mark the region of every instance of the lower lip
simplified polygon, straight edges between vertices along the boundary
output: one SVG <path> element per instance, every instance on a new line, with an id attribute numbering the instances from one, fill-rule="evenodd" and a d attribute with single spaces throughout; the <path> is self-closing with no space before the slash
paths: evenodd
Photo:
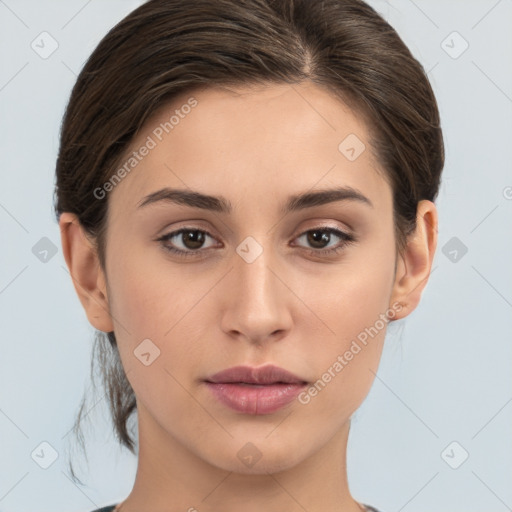
<path id="1" fill-rule="evenodd" d="M 306 384 L 290 384 L 254 385 L 247 385 L 236 383 L 216 383 L 206 382 L 207 386 L 218 400 L 225 405 L 239 412 L 253 415 L 266 414 L 270 414 L 280 409 L 294 400 L 297 396 L 306 386 Z"/>

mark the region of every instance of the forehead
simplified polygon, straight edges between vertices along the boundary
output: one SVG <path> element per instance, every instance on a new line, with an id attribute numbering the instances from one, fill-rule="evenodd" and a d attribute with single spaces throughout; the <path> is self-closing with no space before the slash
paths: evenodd
<path id="1" fill-rule="evenodd" d="M 113 192 L 114 197 L 122 195 L 130 204 L 161 187 L 180 187 L 235 198 L 235 202 L 241 194 L 253 192 L 268 195 L 268 190 L 297 192 L 314 187 L 315 183 L 324 186 L 331 184 L 351 186 L 360 189 L 364 188 L 368 195 L 378 195 L 386 185 L 370 147 L 369 134 L 363 119 L 332 94 L 315 84 L 307 82 L 299 84 L 281 84 L 235 87 L 213 87 L 180 94 L 150 117 L 132 142 L 123 164 L 131 158 L 134 165 Z"/>

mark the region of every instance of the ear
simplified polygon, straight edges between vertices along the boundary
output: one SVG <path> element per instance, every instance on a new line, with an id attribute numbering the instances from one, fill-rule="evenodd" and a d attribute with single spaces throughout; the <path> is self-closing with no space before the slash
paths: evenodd
<path id="1" fill-rule="evenodd" d="M 423 200 L 418 203 L 415 231 L 410 235 L 404 254 L 398 257 L 395 279 L 390 301 L 390 307 L 397 302 L 403 306 L 395 316 L 394 320 L 406 317 L 416 308 L 420 301 L 422 292 L 426 285 L 430 276 L 431 268 L 437 245 L 438 224 L 437 209 L 431 201 Z"/>
<path id="2" fill-rule="evenodd" d="M 63 212 L 60 217 L 59 222 L 63 252 L 75 289 L 85 311 L 89 321 L 99 331 L 109 332 L 114 330 L 109 308 L 105 277 L 100 265 L 96 249 L 87 236 L 76 215 L 68 212 Z"/>

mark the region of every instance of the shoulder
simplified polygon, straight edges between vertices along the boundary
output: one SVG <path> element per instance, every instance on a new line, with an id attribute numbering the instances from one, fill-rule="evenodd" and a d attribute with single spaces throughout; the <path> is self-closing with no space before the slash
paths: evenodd
<path id="1" fill-rule="evenodd" d="M 365 504 L 363 504 L 367 512 L 380 512 L 379 510 L 369 505 Z"/>
<path id="2" fill-rule="evenodd" d="M 114 504 L 112 505 L 106 506 L 102 508 L 98 509 L 96 509 L 90 512 L 112 512 L 116 506 L 118 504 Z"/>

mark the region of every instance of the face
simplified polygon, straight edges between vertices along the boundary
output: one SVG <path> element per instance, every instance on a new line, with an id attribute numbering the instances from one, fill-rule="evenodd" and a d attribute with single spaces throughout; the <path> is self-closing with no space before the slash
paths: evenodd
<path id="1" fill-rule="evenodd" d="M 359 118 L 331 94 L 310 83 L 251 88 L 209 89 L 182 96 L 150 119 L 130 147 L 136 153 L 119 183 L 107 187 L 109 204 L 105 274 L 109 307 L 123 365 L 137 398 L 139 420 L 212 465 L 231 471 L 255 473 L 293 466 L 320 449 L 344 427 L 370 390 L 382 351 L 386 322 L 399 309 L 392 302 L 396 259 L 391 190 L 370 151 L 368 130 Z M 258 367 L 270 364 L 283 368 L 307 383 L 295 398 L 270 413 L 262 407 L 259 414 L 240 412 L 220 401 L 205 380 L 220 371 L 239 365 Z M 214 210 L 206 199 L 192 206 L 184 201 L 172 201 L 172 189 L 218 197 Z M 250 441 L 265 457 L 251 469 L 236 454 Z M 344 188 L 356 194 L 313 200 L 289 202 L 296 196 Z"/>

